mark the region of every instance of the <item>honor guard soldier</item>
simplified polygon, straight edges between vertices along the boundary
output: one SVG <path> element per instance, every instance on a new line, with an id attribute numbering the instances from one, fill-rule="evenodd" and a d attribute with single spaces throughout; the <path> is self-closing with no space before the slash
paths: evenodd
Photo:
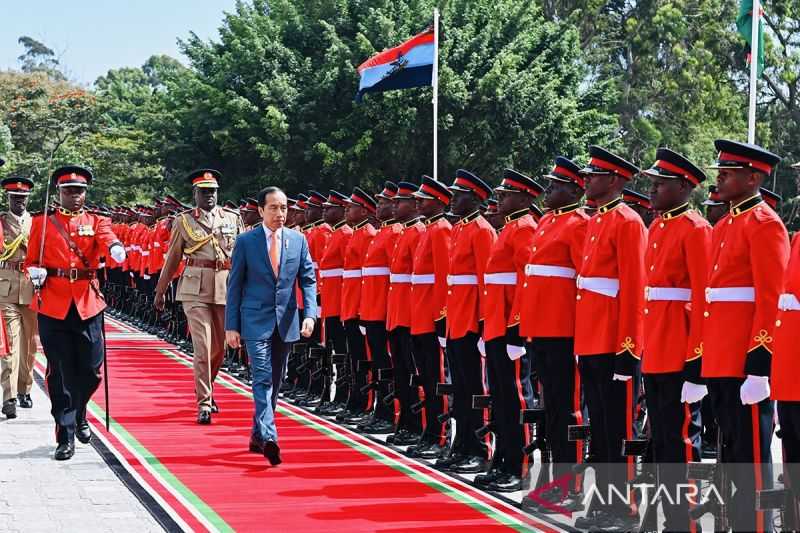
<path id="1" fill-rule="evenodd" d="M 387 328 L 391 355 L 394 365 L 393 370 L 395 399 L 399 405 L 399 416 L 395 433 L 387 438 L 387 442 L 400 446 L 415 445 L 419 440 L 422 429 L 421 417 L 411 407 L 419 401 L 418 387 L 411 384 L 412 376 L 417 374 L 413 353 L 411 334 L 411 325 L 412 315 L 416 310 L 410 305 L 412 296 L 412 276 L 414 255 L 425 229 L 417 212 L 414 194 L 418 188 L 415 184 L 405 181 L 398 183 L 398 193 L 393 197 L 394 219 L 402 225 L 402 231 L 396 242 L 390 266 L 390 284 L 387 305 Z"/>
<path id="2" fill-rule="evenodd" d="M 260 223 L 261 218 L 258 212 L 258 203 L 254 198 L 248 197 L 240 210 L 240 212 L 245 230 L 251 229 L 255 226 Z"/>
<path id="3" fill-rule="evenodd" d="M 9 353 L 8 357 L 0 357 L 0 383 L 3 393 L 3 414 L 10 418 L 16 418 L 16 406 L 29 409 L 33 406 L 30 394 L 32 386 L 37 329 L 36 314 L 28 307 L 32 299 L 33 287 L 23 268 L 31 230 L 31 216 L 27 210 L 28 199 L 34 183 L 26 177 L 9 177 L 0 182 L 7 195 L 9 206 L 8 211 L 0 214 L 4 244 L 0 257 L 0 304 L 7 334 Z"/>
<path id="4" fill-rule="evenodd" d="M 778 312 L 775 328 L 774 353 L 772 363 L 771 398 L 777 401 L 777 406 L 784 457 L 784 485 L 792 491 L 791 500 L 796 508 L 800 497 L 800 432 L 800 389 L 797 385 L 797 376 L 800 371 L 800 347 L 797 341 L 797 333 L 800 329 L 800 238 L 796 233 L 792 241 L 791 255 L 784 279 L 783 290 L 778 302 Z M 789 529 L 789 524 L 785 523 L 785 529 Z"/>
<path id="5" fill-rule="evenodd" d="M 649 227 L 653 220 L 654 214 L 650 197 L 637 191 L 627 188 L 623 190 L 623 201 L 639 215 L 646 227 Z"/>
<path id="6" fill-rule="evenodd" d="M 303 194 L 299 194 L 294 204 L 289 208 L 293 211 L 294 219 L 294 228 L 298 231 L 302 231 L 302 229 L 305 225 L 305 211 L 307 207 L 307 203 L 308 197 Z"/>
<path id="7" fill-rule="evenodd" d="M 388 336 L 386 328 L 387 304 L 389 289 L 390 265 L 395 244 L 401 232 L 401 225 L 396 223 L 393 218 L 392 199 L 397 193 L 398 187 L 392 182 L 386 182 L 382 191 L 377 196 L 376 216 L 380 224 L 380 228 L 367 249 L 362 268 L 362 283 L 359 312 L 361 323 L 366 331 L 365 336 L 372 359 L 372 390 L 376 391 L 372 417 L 358 425 L 358 430 L 369 434 L 390 433 L 394 426 L 394 401 L 387 404 L 384 400 L 391 392 L 390 384 L 392 365 L 388 350 Z"/>
<path id="8" fill-rule="evenodd" d="M 345 216 L 347 223 L 354 231 L 345 249 L 343 266 L 341 319 L 344 325 L 348 348 L 350 380 L 350 391 L 346 407 L 347 411 L 364 415 L 370 414 L 375 395 L 370 388 L 366 393 L 361 390 L 371 379 L 371 373 L 366 366 L 372 363 L 366 344 L 365 334 L 360 323 L 359 310 L 361 302 L 362 278 L 362 269 L 368 248 L 377 233 L 376 229 L 369 223 L 369 217 L 375 213 L 377 203 L 372 197 L 357 186 L 346 201 Z"/>
<path id="9" fill-rule="evenodd" d="M 315 412 L 319 414 L 338 414 L 341 422 L 344 416 L 351 417 L 360 417 L 362 413 L 354 411 L 348 412 L 344 410 L 349 392 L 346 379 L 347 365 L 343 363 L 335 364 L 337 385 L 331 405 L 330 398 L 334 364 L 330 358 L 331 354 L 343 355 L 347 353 L 347 338 L 341 318 L 342 300 L 342 285 L 345 250 L 354 232 L 344 217 L 344 210 L 348 197 L 332 189 L 324 205 L 323 213 L 325 221 L 331 228 L 332 233 L 319 264 L 320 283 L 321 287 L 320 291 L 326 344 L 331 345 L 332 353 L 327 354 L 328 358 L 323 371 L 328 373 L 329 377 L 325 382 L 326 388 L 323 392 L 322 402 Z"/>
<path id="10" fill-rule="evenodd" d="M 717 222 L 723 218 L 729 212 L 729 203 L 721 200 L 720 197 L 719 191 L 716 185 L 710 185 L 708 189 L 709 195 L 707 199 L 702 203 L 706 208 L 706 218 L 712 226 L 716 226 Z"/>
<path id="11" fill-rule="evenodd" d="M 658 481 L 674 491 L 678 485 L 687 483 L 686 472 L 675 466 L 700 459 L 700 402 L 708 391 L 700 376 L 707 267 L 711 236 L 711 226 L 701 215 L 689 206 L 690 195 L 706 178 L 704 172 L 684 157 L 668 149 L 658 148 L 654 165 L 643 172 L 651 179 L 650 197 L 653 208 L 660 214 L 649 227 L 645 261 L 647 285 L 645 291 L 643 353 L 641 366 L 650 425 L 652 456 L 658 467 Z M 691 527 L 686 501 L 669 502 L 662 498 L 666 530 L 689 531 Z"/>
<path id="12" fill-rule="evenodd" d="M 484 322 L 482 338 L 485 344 L 487 377 L 490 387 L 492 416 L 495 427 L 495 447 L 490 471 L 486 474 L 479 474 L 475 480 L 477 484 L 497 492 L 515 492 L 528 487 L 529 483 L 527 454 L 523 452 L 531 437 L 527 430 L 529 426 L 520 423 L 520 412 L 532 406 L 533 391 L 530 379 L 531 363 L 529 355 L 525 353 L 524 342 L 519 333 L 519 314 L 518 281 L 524 278 L 525 268 L 537 225 L 530 213 L 530 206 L 543 191 L 543 187 L 531 178 L 511 169 L 505 169 L 502 183 L 494 190 L 498 200 L 498 212 L 503 221 L 502 229 L 492 247 L 484 276 Z"/>
<path id="13" fill-rule="evenodd" d="M 450 209 L 461 218 L 452 233 L 451 261 L 449 267 L 447 309 L 447 354 L 453 387 L 453 411 L 456 424 L 456 432 L 450 454 L 436 462 L 437 467 L 457 473 L 477 473 L 484 470 L 487 452 L 486 447 L 475 433 L 484 423 L 481 409 L 473 409 L 472 396 L 485 394 L 481 355 L 478 348 L 478 342 L 482 333 L 485 311 L 483 299 L 485 271 L 491 248 L 496 239 L 495 231 L 484 217 L 480 215 L 479 205 L 488 199 L 492 190 L 484 181 L 470 172 L 459 169 L 450 188 L 453 193 Z"/>
<path id="14" fill-rule="evenodd" d="M 61 208 L 52 213 L 48 211 L 33 218 L 25 263 L 37 293 L 32 299 L 31 308 L 38 313 L 39 334 L 47 361 L 47 386 L 56 427 L 56 460 L 69 460 L 74 454 L 74 438 L 85 444 L 91 440 L 91 432 L 86 417 L 87 404 L 101 381 L 100 370 L 104 357 L 103 311 L 106 307 L 96 276 L 100 256 L 108 254 L 118 262 L 125 260 L 124 247 L 113 233 L 109 218 L 88 214 L 84 208 L 87 188 L 92 182 L 92 172 L 79 166 L 67 166 L 56 169 L 51 178 L 58 190 Z"/>
<path id="15" fill-rule="evenodd" d="M 559 156 L 552 171 L 543 177 L 550 179 L 544 201 L 548 211 L 541 219 L 529 249 L 523 285 L 519 293 L 520 307 L 520 335 L 528 341 L 527 350 L 533 360 L 544 399 L 546 441 L 551 453 L 552 465 L 552 479 L 557 480 L 571 474 L 571 467 L 583 460 L 583 441 L 568 442 L 568 426 L 582 423 L 581 390 L 574 349 L 576 287 L 575 282 L 576 274 L 583 260 L 583 249 L 588 217 L 580 207 L 585 185 L 579 166 L 569 159 Z M 576 479 L 576 484 L 568 488 L 566 495 L 559 490 L 539 496 L 571 510 L 579 510 L 578 497 L 580 483 Z M 522 502 L 524 507 L 537 507 L 536 501 L 526 498 Z"/>
<path id="16" fill-rule="evenodd" d="M 759 192 L 760 184 L 770 175 L 780 158 L 758 146 L 727 140 L 717 140 L 718 159 L 713 168 L 718 170 L 717 182 L 721 200 L 730 202 L 731 210 L 713 229 L 706 293 L 706 306 L 703 333 L 702 377 L 707 379 L 709 394 L 722 438 L 721 461 L 727 463 L 746 463 L 752 467 L 737 467 L 730 470 L 730 477 L 736 489 L 731 502 L 727 502 L 734 531 L 759 531 L 772 528 L 768 513 L 754 510 L 754 492 L 771 486 L 770 467 L 770 447 L 773 428 L 773 405 L 770 401 L 770 365 L 778 304 L 789 254 L 788 234 L 778 215 L 764 202 Z"/>
<path id="17" fill-rule="evenodd" d="M 182 258 L 186 256 L 185 268 L 178 284 L 176 299 L 181 302 L 186 315 L 193 348 L 193 363 L 195 388 L 198 410 L 197 423 L 210 425 L 212 412 L 218 411 L 213 395 L 213 385 L 223 360 L 225 349 L 225 337 L 224 322 L 227 282 L 231 264 L 230 259 L 236 238 L 244 229 L 239 213 L 217 205 L 219 182 L 223 178 L 217 170 L 201 169 L 188 174 L 187 179 L 192 185 L 195 207 L 178 215 L 174 222 L 163 269 L 156 289 L 155 308 L 163 312 L 167 287 Z"/>
<path id="18" fill-rule="evenodd" d="M 589 411 L 592 455 L 598 465 L 596 472 L 598 489 L 606 495 L 612 483 L 622 494 L 626 489 L 625 459 L 622 455 L 623 440 L 632 438 L 632 424 L 627 421 L 631 418 L 636 391 L 639 358 L 642 350 L 642 316 L 645 284 L 644 255 L 646 244 L 646 229 L 639 215 L 622 201 L 622 189 L 640 171 L 633 164 L 597 146 L 590 146 L 590 162 L 581 172 L 585 180 L 587 197 L 598 202 L 597 212 L 588 223 L 583 258 L 577 277 L 575 348 L 586 402 Z M 575 525 L 580 529 L 591 528 L 633 527 L 639 521 L 619 499 L 596 506 Z M 628 457 L 628 477 L 632 477 L 633 457 Z"/>
<path id="19" fill-rule="evenodd" d="M 421 187 L 413 195 L 416 199 L 416 212 L 423 217 L 425 229 L 417 245 L 413 260 L 411 305 L 414 310 L 411 320 L 412 348 L 424 394 L 424 427 L 419 443 L 406 451 L 408 456 L 431 460 L 441 457 L 447 442 L 446 421 L 439 418 L 448 411 L 448 395 L 437 395 L 437 383 L 444 383 L 446 379 L 445 365 L 446 329 L 447 312 L 446 308 L 448 276 L 452 225 L 443 217 L 453 195 L 444 183 L 423 175 Z"/>
<path id="20" fill-rule="evenodd" d="M 780 205 L 783 199 L 782 196 L 764 187 L 760 187 L 759 191 L 762 197 L 763 201 L 773 209 L 777 213 Z"/>

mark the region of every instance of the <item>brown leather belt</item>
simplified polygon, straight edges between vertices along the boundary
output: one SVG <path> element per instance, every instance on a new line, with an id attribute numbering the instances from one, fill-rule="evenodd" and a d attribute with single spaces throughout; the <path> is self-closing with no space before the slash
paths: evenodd
<path id="1" fill-rule="evenodd" d="M 0 269 L 5 270 L 10 270 L 14 271 L 23 272 L 24 270 L 24 262 L 21 261 L 15 262 L 0 261 Z"/>
<path id="2" fill-rule="evenodd" d="M 217 271 L 222 270 L 230 270 L 231 266 L 230 260 L 219 261 L 217 260 L 208 260 L 202 259 L 188 258 L 186 262 L 186 266 L 191 266 L 203 268 L 209 268 L 213 269 Z"/>
<path id="3" fill-rule="evenodd" d="M 96 271 L 92 270 L 80 269 L 74 268 L 66 269 L 46 268 L 49 277 L 50 276 L 67 278 L 71 281 L 82 280 L 89 280 L 96 279 Z"/>

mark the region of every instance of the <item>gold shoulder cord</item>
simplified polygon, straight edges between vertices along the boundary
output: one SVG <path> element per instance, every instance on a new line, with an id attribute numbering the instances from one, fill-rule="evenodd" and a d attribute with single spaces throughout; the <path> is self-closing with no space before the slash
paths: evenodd
<path id="1" fill-rule="evenodd" d="M 21 245 L 25 240 L 25 236 L 23 232 L 14 239 L 14 240 L 9 243 L 6 243 L 4 251 L 0 255 L 0 261 L 6 261 L 12 257 L 13 257 Z"/>
<path id="2" fill-rule="evenodd" d="M 190 255 L 201 248 L 207 243 L 211 242 L 215 250 L 216 257 L 225 257 L 225 256 L 221 249 L 217 240 L 214 236 L 213 233 L 205 236 L 200 236 L 193 231 L 187 222 L 186 215 L 182 213 L 181 217 L 181 221 L 185 230 L 189 237 L 195 244 L 192 246 L 184 249 L 184 254 Z"/>

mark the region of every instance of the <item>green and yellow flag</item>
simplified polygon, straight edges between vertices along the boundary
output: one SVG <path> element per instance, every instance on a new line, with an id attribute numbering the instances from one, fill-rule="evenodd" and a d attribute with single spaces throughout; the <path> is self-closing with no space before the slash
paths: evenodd
<path id="1" fill-rule="evenodd" d="M 747 59 L 748 65 L 752 59 L 752 24 L 753 0 L 741 0 L 739 9 L 739 13 L 736 22 L 738 32 L 745 40 L 748 44 L 750 48 L 748 52 Z M 764 28 L 762 15 L 764 14 L 762 9 L 759 18 L 757 60 L 757 75 L 761 77 L 764 67 Z"/>

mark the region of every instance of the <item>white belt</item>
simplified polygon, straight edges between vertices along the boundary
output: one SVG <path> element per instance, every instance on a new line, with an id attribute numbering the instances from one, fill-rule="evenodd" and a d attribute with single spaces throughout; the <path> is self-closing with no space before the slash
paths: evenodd
<path id="1" fill-rule="evenodd" d="M 315 270 L 319 270 L 319 266 L 317 262 L 312 262 L 312 265 Z"/>
<path id="2" fill-rule="evenodd" d="M 516 285 L 517 281 L 517 276 L 516 272 L 503 272 L 499 273 L 490 273 L 484 274 L 484 284 L 505 285 Z"/>
<path id="3" fill-rule="evenodd" d="M 577 276 L 576 281 L 577 288 L 582 289 L 613 298 L 617 297 L 619 290 L 619 279 L 614 278 L 594 277 L 587 277 Z"/>
<path id="4" fill-rule="evenodd" d="M 477 285 L 478 283 L 477 275 L 471 274 L 467 274 L 463 275 L 447 275 L 447 282 L 449 286 L 458 285 Z"/>
<path id="5" fill-rule="evenodd" d="M 361 275 L 365 277 L 372 276 L 390 276 L 390 269 L 387 267 L 363 267 L 361 270 Z"/>
<path id="6" fill-rule="evenodd" d="M 160 242 L 153 242 L 152 245 L 155 248 L 160 248 L 161 246 Z"/>
<path id="7" fill-rule="evenodd" d="M 149 256 L 150 254 L 150 252 L 148 251 L 142 251 L 141 254 L 143 257 Z"/>
<path id="8" fill-rule="evenodd" d="M 344 271 L 342 268 L 336 268 L 332 269 L 320 270 L 320 278 L 326 278 L 341 277 Z"/>
<path id="9" fill-rule="evenodd" d="M 725 287 L 723 288 L 706 288 L 705 293 L 705 298 L 707 303 L 718 302 L 755 302 L 755 291 L 754 287 Z"/>
<path id="10" fill-rule="evenodd" d="M 555 277 L 574 279 L 576 278 L 576 270 L 572 268 L 566 267 L 548 265 L 534 264 L 527 264 L 525 267 L 525 274 L 528 276 Z"/>
<path id="11" fill-rule="evenodd" d="M 124 247 L 125 251 L 131 251 L 132 247 L 130 246 L 126 246 Z"/>
<path id="12" fill-rule="evenodd" d="M 778 305 L 779 310 L 784 311 L 800 311 L 800 301 L 794 294 L 790 293 L 780 294 Z"/>
<path id="13" fill-rule="evenodd" d="M 434 284 L 435 282 L 435 274 L 413 274 L 412 277 L 411 283 L 415 285 Z"/>
<path id="14" fill-rule="evenodd" d="M 645 301 L 682 301 L 687 302 L 691 301 L 691 289 L 667 287 L 645 287 Z"/>
<path id="15" fill-rule="evenodd" d="M 141 251 L 141 247 L 137 245 L 132 245 L 131 248 L 136 251 Z"/>
<path id="16" fill-rule="evenodd" d="M 390 273 L 390 283 L 411 283 L 412 279 L 412 274 L 400 274 Z"/>
<path id="17" fill-rule="evenodd" d="M 361 276 L 361 269 L 347 269 L 343 271 L 342 276 L 345 279 L 360 278 Z"/>

